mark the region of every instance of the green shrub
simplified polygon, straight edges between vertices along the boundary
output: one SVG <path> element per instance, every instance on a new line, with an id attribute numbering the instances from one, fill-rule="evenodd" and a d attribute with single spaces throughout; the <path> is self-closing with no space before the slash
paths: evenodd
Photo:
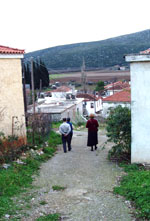
<path id="1" fill-rule="evenodd" d="M 119 106 L 111 110 L 110 114 L 106 122 L 106 124 L 107 136 L 109 137 L 108 141 L 110 141 L 114 143 L 115 144 L 112 148 L 109 153 L 109 156 L 120 156 L 124 154 L 125 154 L 129 157 L 130 157 L 131 151 L 131 112 L 129 108 Z"/>

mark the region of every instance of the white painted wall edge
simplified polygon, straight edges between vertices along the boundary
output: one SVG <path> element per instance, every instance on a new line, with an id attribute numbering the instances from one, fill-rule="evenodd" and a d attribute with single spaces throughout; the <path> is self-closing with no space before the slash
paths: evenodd
<path id="1" fill-rule="evenodd" d="M 10 59 L 15 58 L 19 58 L 19 59 L 24 57 L 24 55 L 22 54 L 0 54 L 0 59 L 3 59 L 12 58 Z"/>

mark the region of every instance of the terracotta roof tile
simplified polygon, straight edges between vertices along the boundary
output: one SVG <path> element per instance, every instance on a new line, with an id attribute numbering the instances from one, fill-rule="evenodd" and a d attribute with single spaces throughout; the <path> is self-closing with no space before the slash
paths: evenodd
<path id="1" fill-rule="evenodd" d="M 0 44 L 0 54 L 24 54 L 25 52 L 25 50 L 15 49 L 17 48 L 12 48 L 4 46 L 1 46 Z"/>
<path id="2" fill-rule="evenodd" d="M 105 90 L 112 90 L 114 87 L 117 91 L 117 89 L 122 89 L 130 86 L 128 82 L 125 82 L 120 81 L 116 82 L 109 84 L 105 86 L 104 85 Z"/>
<path id="3" fill-rule="evenodd" d="M 105 89 L 107 89 L 115 85 L 121 84 L 123 82 L 119 81 L 117 82 L 115 82 L 104 86 Z"/>
<path id="4" fill-rule="evenodd" d="M 140 54 L 150 54 L 150 48 L 144 51 L 141 51 Z"/>
<path id="5" fill-rule="evenodd" d="M 87 102 L 88 100 L 91 101 L 95 101 L 100 99 L 102 97 L 97 97 L 93 95 L 89 94 L 84 94 L 80 93 L 82 94 L 77 94 L 76 97 L 79 98 L 84 98 Z"/>
<path id="6" fill-rule="evenodd" d="M 121 90 L 125 88 L 128 88 L 130 86 L 129 83 L 125 82 L 126 83 L 117 84 L 113 86 L 108 88 L 107 90 Z"/>
<path id="7" fill-rule="evenodd" d="M 103 102 L 131 102 L 131 92 L 130 88 L 127 88 L 110 96 L 103 99 Z"/>
<path id="8" fill-rule="evenodd" d="M 49 92 L 69 92 L 71 89 L 70 88 L 65 86 L 60 86 L 62 87 L 58 87 L 58 88 L 51 91 Z"/>

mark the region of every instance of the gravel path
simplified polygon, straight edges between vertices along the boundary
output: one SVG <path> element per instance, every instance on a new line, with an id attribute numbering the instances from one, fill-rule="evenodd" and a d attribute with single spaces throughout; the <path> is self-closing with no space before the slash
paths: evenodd
<path id="1" fill-rule="evenodd" d="M 102 150 L 103 143 L 106 141 L 106 136 L 100 132 L 98 150 L 93 152 L 91 152 L 89 147 L 86 146 L 87 140 L 87 132 L 74 132 L 72 144 L 72 151 L 65 154 L 60 146 L 57 154 L 46 163 L 42 164 L 40 172 L 40 176 L 36 177 L 34 183 L 38 188 L 36 190 L 36 194 L 32 200 L 31 208 L 28 211 L 28 217 L 21 218 L 24 221 L 32 221 L 41 215 L 58 212 L 58 213 L 62 214 L 62 220 L 75 221 L 129 221 L 134 220 L 131 216 L 127 203 L 125 203 L 121 197 L 117 197 L 112 194 L 113 186 L 115 186 L 117 181 L 117 177 L 121 175 L 122 171 L 116 164 L 112 163 L 107 160 L 107 152 L 110 147 L 107 143 L 106 149 Z M 52 185 L 57 185 L 65 187 L 67 188 L 62 191 L 52 191 Z M 45 205 L 41 205 L 43 201 Z"/>

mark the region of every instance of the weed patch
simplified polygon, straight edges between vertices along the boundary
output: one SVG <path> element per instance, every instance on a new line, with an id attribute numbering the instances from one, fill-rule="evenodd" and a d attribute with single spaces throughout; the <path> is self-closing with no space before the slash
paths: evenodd
<path id="1" fill-rule="evenodd" d="M 36 221 L 59 221 L 60 219 L 60 214 L 56 213 L 57 214 L 51 214 L 44 216 L 42 216 L 36 219 Z"/>
<path id="2" fill-rule="evenodd" d="M 140 165 L 133 164 L 131 165 L 121 165 L 125 170 L 128 174 L 122 178 L 121 182 L 119 187 L 115 187 L 114 189 L 114 193 L 117 194 L 119 194 L 123 196 L 128 200 L 132 201 L 134 204 L 137 211 L 138 217 L 143 218 L 150 220 L 150 175 L 150 171 L 145 169 L 144 167 Z"/>
<path id="3" fill-rule="evenodd" d="M 56 191 L 61 191 L 66 189 L 66 187 L 58 186 L 59 185 L 55 185 L 51 187 L 53 188 L 52 189 Z"/>
<path id="4" fill-rule="evenodd" d="M 42 201 L 41 200 L 40 205 L 46 205 L 48 203 L 46 201 Z"/>

